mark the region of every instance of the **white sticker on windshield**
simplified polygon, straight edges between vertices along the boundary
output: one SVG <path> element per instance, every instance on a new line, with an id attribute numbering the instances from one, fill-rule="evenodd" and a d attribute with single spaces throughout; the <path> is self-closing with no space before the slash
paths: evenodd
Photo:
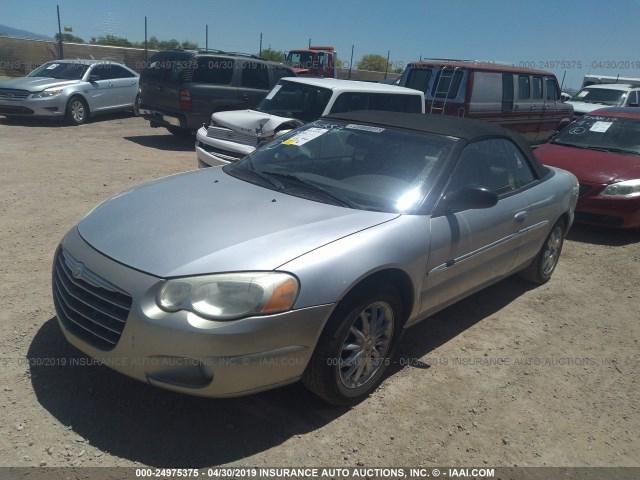
<path id="1" fill-rule="evenodd" d="M 612 124 L 612 122 L 598 121 L 596 121 L 591 127 L 589 130 L 595 132 L 605 133 L 608 129 Z"/>
<path id="2" fill-rule="evenodd" d="M 54 69 L 60 65 L 56 63 L 54 63 L 50 65 L 45 69 L 49 70 L 50 69 Z"/>
<path id="3" fill-rule="evenodd" d="M 265 98 L 267 100 L 271 100 L 275 95 L 282 87 L 282 85 L 276 85 L 269 93 Z"/>
<path id="4" fill-rule="evenodd" d="M 349 124 L 345 127 L 348 129 L 352 129 L 366 131 L 376 133 L 380 133 L 384 131 L 385 130 L 384 128 L 368 126 L 366 125 L 353 124 Z"/>
<path id="5" fill-rule="evenodd" d="M 328 132 L 329 130 L 314 127 L 298 133 L 292 137 L 288 139 L 283 141 L 282 144 L 287 145 L 295 145 L 300 146 Z"/>

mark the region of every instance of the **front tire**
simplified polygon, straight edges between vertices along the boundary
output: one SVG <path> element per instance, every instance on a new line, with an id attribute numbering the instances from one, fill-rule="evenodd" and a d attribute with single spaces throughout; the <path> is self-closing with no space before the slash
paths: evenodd
<path id="1" fill-rule="evenodd" d="M 340 303 L 332 315 L 323 332 L 303 376 L 303 382 L 308 389 L 329 403 L 336 405 L 348 405 L 357 403 L 366 397 L 379 385 L 389 364 L 402 330 L 403 322 L 401 303 L 397 292 L 393 286 L 385 283 L 362 288 L 351 294 Z"/>
<path id="2" fill-rule="evenodd" d="M 557 266 L 562 249 L 566 228 L 564 220 L 561 219 L 556 222 L 544 243 L 540 251 L 529 266 L 520 272 L 520 276 L 526 280 L 538 284 L 545 284 L 551 277 L 553 272 Z"/>
<path id="3" fill-rule="evenodd" d="M 74 96 L 68 101 L 65 112 L 65 116 L 68 123 L 72 125 L 80 125 L 86 123 L 89 117 L 89 108 L 86 102 L 83 98 L 78 96 Z"/>

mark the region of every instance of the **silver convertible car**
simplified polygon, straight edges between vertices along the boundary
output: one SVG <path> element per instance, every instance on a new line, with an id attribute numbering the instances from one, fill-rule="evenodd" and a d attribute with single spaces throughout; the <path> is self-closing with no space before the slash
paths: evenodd
<path id="1" fill-rule="evenodd" d="M 516 272 L 538 284 L 549 280 L 558 262 L 565 235 L 573 220 L 579 184 L 571 173 L 542 166 L 518 134 L 490 124 L 460 118 L 384 112 L 357 112 L 324 117 L 266 144 L 237 163 L 175 175 L 131 189 L 99 205 L 66 234 L 54 257 L 53 294 L 58 320 L 69 343 L 114 369 L 149 384 L 189 394 L 214 397 L 243 395 L 302 380 L 307 387 L 331 404 L 350 404 L 365 398 L 380 383 L 403 330 L 466 296 Z"/>
<path id="2" fill-rule="evenodd" d="M 139 76 L 136 72 L 121 64 L 103 60 L 56 60 L 42 65 L 24 77 L 0 80 L 0 115 L 27 117 L 31 116 L 52 117 L 64 117 L 70 124 L 78 125 L 86 122 L 91 115 L 119 110 L 133 109 L 138 95 Z"/>

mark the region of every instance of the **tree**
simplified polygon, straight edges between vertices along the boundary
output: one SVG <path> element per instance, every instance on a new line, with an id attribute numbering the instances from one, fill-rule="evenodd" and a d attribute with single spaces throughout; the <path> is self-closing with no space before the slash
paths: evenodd
<path id="1" fill-rule="evenodd" d="M 270 48 L 263 49 L 260 55 L 264 59 L 273 61 L 278 62 L 283 62 L 284 60 L 284 53 L 285 52 L 272 49 L 269 47 Z"/>
<path id="2" fill-rule="evenodd" d="M 126 47 L 130 47 L 132 44 L 128 39 L 110 34 L 105 36 L 101 36 L 96 40 L 96 44 L 103 45 L 108 45 Z"/>
<path id="3" fill-rule="evenodd" d="M 384 72 L 388 70 L 388 66 L 386 57 L 376 54 L 368 54 L 363 56 L 357 64 L 357 68 L 360 70 L 364 70 Z"/>
<path id="4" fill-rule="evenodd" d="M 81 38 L 73 35 L 69 33 L 64 33 L 63 32 L 62 37 L 63 42 L 80 43 L 85 43 L 85 41 Z M 56 33 L 54 37 L 56 41 L 60 41 L 60 34 Z"/>
<path id="5" fill-rule="evenodd" d="M 188 40 L 184 40 L 186 41 L 183 41 L 181 47 L 184 49 L 197 50 L 199 47 L 197 42 L 192 42 Z"/>

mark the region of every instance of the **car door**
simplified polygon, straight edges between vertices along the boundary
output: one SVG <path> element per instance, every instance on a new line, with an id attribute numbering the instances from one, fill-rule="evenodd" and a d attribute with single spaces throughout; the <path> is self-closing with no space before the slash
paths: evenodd
<path id="1" fill-rule="evenodd" d="M 262 62 L 248 60 L 244 60 L 241 65 L 240 74 L 239 93 L 243 104 L 243 108 L 247 108 L 251 109 L 256 107 L 259 102 L 266 96 L 270 89 L 269 74 L 267 65 Z"/>
<path id="2" fill-rule="evenodd" d="M 529 217 L 530 201 L 525 188 L 535 180 L 531 168 L 523 155 L 517 156 L 518 148 L 508 139 L 489 139 L 468 144 L 441 197 L 467 186 L 480 185 L 498 193 L 498 204 L 489 208 L 440 213 L 437 206 L 431 220 L 430 250 L 425 279 L 422 290 L 422 312 L 426 314 L 454 301 L 502 277 L 512 270 L 518 257 L 523 234 L 531 223 Z"/>
<path id="3" fill-rule="evenodd" d="M 542 113 L 544 105 L 542 94 L 542 77 L 525 74 L 519 74 L 516 78 L 515 98 L 513 106 L 514 116 L 517 121 L 513 123 L 513 129 L 522 134 L 530 143 L 536 140 L 542 119 Z"/>
<path id="4" fill-rule="evenodd" d="M 112 82 L 110 76 L 110 69 L 108 64 L 104 63 L 98 63 L 91 66 L 87 74 L 88 83 L 87 87 L 84 91 L 85 97 L 88 103 L 91 112 L 99 111 L 109 107 L 113 101 Z"/>
<path id="5" fill-rule="evenodd" d="M 138 82 L 135 74 L 119 65 L 111 64 L 107 64 L 110 71 L 110 87 L 112 94 L 113 103 L 110 104 L 110 107 L 117 108 L 122 108 L 134 105 L 135 99 L 138 92 Z"/>

